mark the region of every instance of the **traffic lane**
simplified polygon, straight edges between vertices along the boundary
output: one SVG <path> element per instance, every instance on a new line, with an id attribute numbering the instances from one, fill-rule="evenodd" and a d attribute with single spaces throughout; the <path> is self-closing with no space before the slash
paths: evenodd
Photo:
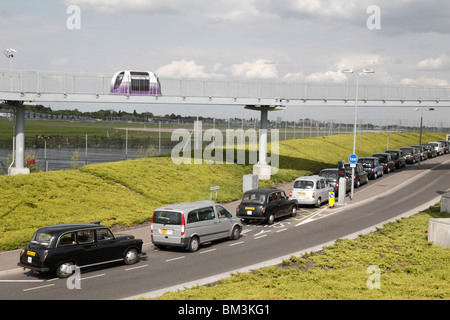
<path id="1" fill-rule="evenodd" d="M 254 240 L 259 241 L 266 236 L 283 232 L 300 220 L 290 219 L 280 219 L 271 226 L 259 223 L 251 224 L 244 231 L 239 239 L 234 241 L 224 240 L 215 241 L 210 245 L 204 245 L 194 254 L 178 248 L 172 248 L 163 250 L 155 249 L 151 246 L 146 247 L 147 256 L 134 266 L 127 266 L 117 263 L 94 268 L 82 269 L 81 278 L 81 290 L 69 290 L 67 286 L 67 279 L 57 279 L 52 275 L 34 275 L 30 272 L 9 277 L 12 283 L 2 283 L 1 299 L 118 299 L 133 295 L 137 293 L 160 289 L 186 282 L 211 276 L 247 266 L 249 261 L 242 258 L 254 254 L 254 250 L 260 248 L 258 243 L 255 247 L 247 245 Z M 264 261 L 263 257 L 257 261 Z M 31 281 L 24 282 L 25 278 Z"/>
<path id="2" fill-rule="evenodd" d="M 165 287 L 225 272 L 264 261 L 271 258 L 277 258 L 283 253 L 289 254 L 296 251 L 313 247 L 329 240 L 344 236 L 351 232 L 347 227 L 350 218 L 356 219 L 351 223 L 362 222 L 366 223 L 368 215 L 362 215 L 359 207 L 355 216 L 345 215 L 346 220 L 343 225 L 330 221 L 341 215 L 332 216 L 316 223 L 308 223 L 295 230 L 297 232 L 287 232 L 294 227 L 299 226 L 297 222 L 299 217 L 279 220 L 272 227 L 264 224 L 247 224 L 241 239 L 231 242 L 227 249 L 227 241 L 216 242 L 209 246 L 203 246 L 198 253 L 189 253 L 178 250 L 170 250 L 151 252 L 146 249 L 151 258 L 147 263 L 126 272 L 124 266 L 112 266 L 82 273 L 82 290 L 69 294 L 64 280 L 51 280 L 61 283 L 59 292 L 55 283 L 45 283 L 22 290 L 30 294 L 39 293 L 38 298 L 61 299 L 66 297 L 72 299 L 80 298 L 85 299 L 109 299 L 122 298 L 124 293 L 128 296 L 136 293 Z M 444 182 L 448 181 L 448 176 L 442 175 L 438 180 L 444 183 L 441 189 L 445 190 L 449 186 Z M 418 195 L 407 190 L 403 190 L 414 199 L 419 199 Z M 428 184 L 436 182 L 434 176 L 430 178 Z M 319 236 L 326 230 L 329 237 Z M 448 173 L 448 168 L 441 167 L 439 169 Z M 231 248 L 240 249 L 230 252 L 226 250 Z M 397 195 L 396 199 L 405 197 Z M 378 212 L 371 216 L 379 216 Z M 419 192 L 415 186 L 413 190 Z M 293 248 L 289 244 L 296 244 Z M 357 229 L 364 228 L 365 224 Z M 380 208 L 378 204 L 374 208 Z M 134 280 L 138 277 L 139 281 Z"/>

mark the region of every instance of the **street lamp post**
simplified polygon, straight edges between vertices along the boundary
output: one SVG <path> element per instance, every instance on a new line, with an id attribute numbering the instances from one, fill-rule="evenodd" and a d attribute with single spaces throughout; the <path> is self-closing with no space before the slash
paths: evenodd
<path id="1" fill-rule="evenodd" d="M 355 70 L 353 69 L 345 69 L 341 71 L 343 72 L 341 73 L 356 73 L 355 105 L 354 119 L 353 142 L 353 154 L 357 155 L 356 154 L 356 137 L 357 117 L 358 102 L 359 80 L 359 75 L 361 74 L 374 73 L 374 71 L 370 69 Z M 351 193 L 350 198 L 353 199 L 354 191 L 355 167 L 352 167 L 352 173 L 351 182 L 352 180 L 351 189 Z"/>
<path id="2" fill-rule="evenodd" d="M 12 58 L 13 58 L 15 53 L 17 53 L 17 50 L 10 48 L 5 50 L 4 49 L 4 54 L 9 60 L 9 68 L 10 86 L 10 91 L 12 91 Z"/>
<path id="3" fill-rule="evenodd" d="M 435 109 L 430 107 L 428 108 L 415 108 L 411 110 L 415 111 L 419 111 L 421 112 L 420 125 L 419 145 L 419 148 L 422 148 L 422 143 L 421 145 L 422 138 L 423 120 L 423 112 L 426 111 L 434 111 Z M 421 158 L 419 154 L 419 158 L 418 165 L 419 167 L 420 165 Z"/>

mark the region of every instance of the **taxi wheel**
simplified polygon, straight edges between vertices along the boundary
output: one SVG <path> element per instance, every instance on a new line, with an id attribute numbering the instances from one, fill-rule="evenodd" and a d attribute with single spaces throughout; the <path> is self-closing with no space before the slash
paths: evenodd
<path id="1" fill-rule="evenodd" d="M 128 265 L 129 265 L 133 264 L 137 262 L 139 257 L 137 250 L 135 248 L 131 248 L 127 250 L 124 257 L 124 263 Z"/>
<path id="2" fill-rule="evenodd" d="M 57 276 L 60 278 L 66 278 L 72 275 L 73 273 L 73 265 L 75 265 L 71 262 L 66 262 L 59 265 L 56 271 Z"/>
<path id="3" fill-rule="evenodd" d="M 270 215 L 267 222 L 270 226 L 271 225 L 273 224 L 275 219 L 273 214 L 270 214 Z"/>
<path id="4" fill-rule="evenodd" d="M 318 200 L 317 201 L 315 206 L 317 207 L 315 208 L 319 208 L 320 207 L 322 202 L 320 197 L 316 199 Z"/>
<path id="5" fill-rule="evenodd" d="M 235 226 L 232 231 L 231 238 L 232 240 L 236 240 L 239 239 L 241 230 L 240 231 L 240 227 L 236 226 Z"/>
<path id="6" fill-rule="evenodd" d="M 191 238 L 189 244 L 188 249 L 190 252 L 194 252 L 198 250 L 200 245 L 198 237 L 195 236 Z"/>
<path id="7" fill-rule="evenodd" d="M 293 205 L 291 209 L 291 217 L 295 217 L 297 214 L 297 206 L 295 205 Z"/>

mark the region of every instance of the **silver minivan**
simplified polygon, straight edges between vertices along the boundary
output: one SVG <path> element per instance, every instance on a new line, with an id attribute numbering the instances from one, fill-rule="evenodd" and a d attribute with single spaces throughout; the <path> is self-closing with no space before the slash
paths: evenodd
<path id="1" fill-rule="evenodd" d="M 197 251 L 200 245 L 205 243 L 224 238 L 229 238 L 234 240 L 239 238 L 242 228 L 241 220 L 234 216 L 226 209 L 222 205 L 214 203 L 213 201 L 197 201 L 199 202 L 182 203 L 164 206 L 155 210 L 151 225 L 151 236 L 152 242 L 156 247 L 169 246 L 175 246 L 185 248 L 192 252 Z"/>
<path id="2" fill-rule="evenodd" d="M 329 193 L 334 191 L 334 189 L 328 182 L 325 178 L 317 175 L 313 175 L 311 176 L 305 176 L 295 179 L 292 191 L 291 190 L 290 197 L 292 199 L 296 199 L 299 205 L 303 204 L 310 205 L 314 205 L 319 208 L 321 204 L 328 201 Z"/>

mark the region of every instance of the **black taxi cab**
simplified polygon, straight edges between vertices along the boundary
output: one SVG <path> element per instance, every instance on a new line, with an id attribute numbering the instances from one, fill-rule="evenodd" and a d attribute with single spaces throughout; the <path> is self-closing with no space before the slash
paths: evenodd
<path id="1" fill-rule="evenodd" d="M 73 274 L 73 265 L 81 268 L 120 261 L 122 261 L 126 264 L 133 264 L 139 261 L 140 255 L 146 255 L 142 251 L 143 240 L 137 239 L 131 235 L 114 235 L 110 229 L 97 221 L 92 223 L 81 223 L 54 225 L 43 227 L 37 230 L 28 245 L 21 250 L 18 266 L 40 273 L 49 272 L 56 272 L 56 275 L 61 278 L 66 278 Z"/>
<path id="2" fill-rule="evenodd" d="M 288 198 L 283 190 L 275 188 L 262 188 L 260 189 L 256 189 L 250 190 L 244 193 L 241 203 L 236 207 L 236 216 L 244 221 L 253 220 L 265 220 L 269 225 L 273 224 L 275 219 L 287 215 L 295 216 L 297 208 L 297 200 L 291 199 Z"/>

